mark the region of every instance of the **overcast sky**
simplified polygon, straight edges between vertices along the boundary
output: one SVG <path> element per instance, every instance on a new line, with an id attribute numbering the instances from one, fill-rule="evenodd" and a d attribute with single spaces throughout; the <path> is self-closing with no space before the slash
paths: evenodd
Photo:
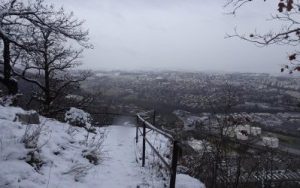
<path id="1" fill-rule="evenodd" d="M 276 3 L 269 1 L 265 3 L 259 3 L 254 6 L 243 7 L 236 17 L 225 15 L 226 10 L 223 6 L 226 0 L 83 0 L 53 0 L 57 6 L 63 5 L 65 9 L 73 11 L 77 18 L 86 20 L 84 26 L 90 30 L 90 41 L 94 46 L 94 50 L 87 50 L 84 54 L 83 67 L 102 70 L 114 69 L 137 70 L 145 69 L 150 70 L 182 70 L 197 71 L 264 72 L 275 73 L 279 72 L 282 64 L 286 63 L 288 48 L 283 46 L 279 47 L 258 48 L 253 44 L 237 39 L 224 39 L 225 33 L 232 33 L 236 26 L 241 32 L 260 31 L 267 31 L 269 27 L 272 27 L 272 23 L 266 21 L 272 11 L 276 9 Z M 262 13 L 262 10 L 269 10 Z"/>

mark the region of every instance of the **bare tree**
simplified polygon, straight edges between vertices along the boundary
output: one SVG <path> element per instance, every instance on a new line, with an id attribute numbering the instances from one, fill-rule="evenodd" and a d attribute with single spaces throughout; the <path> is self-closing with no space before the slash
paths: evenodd
<path id="1" fill-rule="evenodd" d="M 289 53 L 288 58 L 291 64 L 282 66 L 281 71 L 288 70 L 291 74 L 295 71 L 300 71 L 300 62 L 297 57 L 300 55 L 300 52 L 297 48 L 300 42 L 300 21 L 299 17 L 300 13 L 300 4 L 299 0 L 278 0 L 273 2 L 279 5 L 276 14 L 271 16 L 271 20 L 278 23 L 281 27 L 276 31 L 271 31 L 262 34 L 255 31 L 247 34 L 241 34 L 235 29 L 234 33 L 226 36 L 230 38 L 233 37 L 237 37 L 243 40 L 257 44 L 258 46 L 281 45 L 293 46 L 295 50 Z M 225 7 L 230 9 L 230 14 L 236 14 L 238 10 L 246 4 L 251 3 L 255 3 L 255 1 L 247 0 L 227 0 Z"/>
<path id="2" fill-rule="evenodd" d="M 55 33 L 61 41 L 67 42 L 68 38 L 76 41 L 81 45 L 85 47 L 91 47 L 88 43 L 88 31 L 82 30 L 80 26 L 84 23 L 73 17 L 73 13 L 67 14 L 63 8 L 56 10 L 53 5 L 45 5 L 44 0 L 29 0 L 25 1 L 17 0 L 1 0 L 0 11 L 0 37 L 3 42 L 3 64 L 4 66 L 2 83 L 8 87 L 10 93 L 17 93 L 17 83 L 11 79 L 12 74 L 11 59 L 11 49 L 12 45 L 31 53 L 37 50 L 36 45 L 37 40 L 33 40 L 32 32 L 36 31 L 36 28 L 47 30 L 51 30 L 51 33 Z"/>
<path id="3" fill-rule="evenodd" d="M 79 59 L 83 49 L 76 50 L 71 46 L 65 47 L 66 37 L 55 31 L 50 29 L 39 26 L 38 28 L 33 28 L 32 37 L 35 44 L 36 44 L 36 48 L 26 52 L 20 48 L 16 48 L 14 52 L 16 53 L 16 58 L 12 65 L 19 68 L 14 71 L 14 73 L 25 80 L 35 84 L 40 89 L 40 93 L 36 94 L 36 99 L 43 103 L 42 113 L 48 114 L 54 110 L 55 102 L 59 97 L 63 97 L 67 95 L 66 91 L 69 91 L 70 88 L 77 87 L 80 81 L 84 81 L 91 73 L 87 71 L 80 71 L 76 73 L 70 71 L 76 66 L 80 65 Z M 28 77 L 26 73 L 34 73 L 37 77 L 34 79 Z M 75 30 L 78 26 L 69 25 L 70 29 Z"/>
<path id="4" fill-rule="evenodd" d="M 0 80 L 8 89 L 9 93 L 13 94 L 17 93 L 18 89 L 16 81 L 11 78 L 12 74 L 12 70 L 10 62 L 11 62 L 11 45 L 16 45 L 20 47 L 25 49 L 30 48 L 31 45 L 27 42 L 27 46 L 22 43 L 26 40 L 26 34 L 23 30 L 31 23 L 27 18 L 30 16 L 38 19 L 41 14 L 47 14 L 40 8 L 42 1 L 37 0 L 34 5 L 29 1 L 25 3 L 21 1 L 13 0 L 1 0 L 0 13 L 0 37 L 3 43 L 3 76 Z"/>

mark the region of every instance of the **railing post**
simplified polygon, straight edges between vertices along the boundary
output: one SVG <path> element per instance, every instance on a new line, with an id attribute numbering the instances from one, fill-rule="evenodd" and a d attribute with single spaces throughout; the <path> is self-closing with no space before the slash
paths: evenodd
<path id="1" fill-rule="evenodd" d="M 155 126 L 156 112 L 154 109 L 153 114 L 153 123 L 152 121 L 153 126 Z"/>
<path id="2" fill-rule="evenodd" d="M 146 166 L 145 165 L 145 154 L 146 150 L 145 152 L 146 148 L 145 149 L 146 145 L 146 126 L 144 121 L 143 123 L 143 146 L 142 161 L 142 167 Z"/>
<path id="3" fill-rule="evenodd" d="M 178 145 L 176 140 L 174 140 L 173 145 L 173 153 L 172 160 L 171 173 L 170 184 L 170 188 L 175 188 L 176 180 L 177 163 L 178 157 Z"/>
<path id="4" fill-rule="evenodd" d="M 138 143 L 138 135 L 139 123 L 139 119 L 137 115 L 136 118 L 136 143 Z"/>

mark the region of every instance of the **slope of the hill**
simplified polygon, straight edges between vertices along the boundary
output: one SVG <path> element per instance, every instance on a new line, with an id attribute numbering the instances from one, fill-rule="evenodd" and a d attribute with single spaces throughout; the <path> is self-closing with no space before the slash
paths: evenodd
<path id="1" fill-rule="evenodd" d="M 135 128 L 129 125 L 125 126 L 111 126 L 104 128 L 96 128 L 95 134 L 87 132 L 84 128 L 74 127 L 68 124 L 45 118 L 40 116 L 40 124 L 34 124 L 26 125 L 16 121 L 16 113 L 28 113 L 20 108 L 0 106 L 0 188 L 59 188 L 70 187 L 87 188 L 91 187 L 108 188 L 123 188 L 150 187 L 157 188 L 164 187 L 165 182 L 158 177 L 154 176 L 147 168 L 143 168 L 136 162 L 135 145 L 134 141 L 135 133 Z M 199 188 L 203 185 L 198 181 L 185 175 L 178 175 L 177 182 L 178 188 Z"/>

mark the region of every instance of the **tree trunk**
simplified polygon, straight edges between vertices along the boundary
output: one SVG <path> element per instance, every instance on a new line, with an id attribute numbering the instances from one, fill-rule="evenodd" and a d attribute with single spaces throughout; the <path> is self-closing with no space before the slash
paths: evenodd
<path id="1" fill-rule="evenodd" d="M 12 69 L 10 63 L 10 44 L 9 40 L 5 39 L 3 39 L 3 47 L 4 45 L 3 54 L 3 58 L 4 62 L 3 63 L 3 75 L 4 77 L 0 79 L 1 82 L 7 87 L 9 94 L 16 94 L 18 91 L 18 86 L 16 81 L 11 79 L 11 75 Z"/>
<path id="2" fill-rule="evenodd" d="M 49 67 L 45 66 L 45 89 L 44 94 L 45 92 L 44 111 L 47 115 L 48 114 L 50 110 L 51 99 L 50 88 L 50 81 L 48 68 Z"/>
<path id="3" fill-rule="evenodd" d="M 239 187 L 239 183 L 241 182 L 239 182 L 241 174 L 241 162 L 242 158 L 241 160 L 242 157 L 240 155 L 242 154 L 239 154 L 237 161 L 237 170 L 236 177 L 235 186 L 233 187 L 238 188 Z"/>

